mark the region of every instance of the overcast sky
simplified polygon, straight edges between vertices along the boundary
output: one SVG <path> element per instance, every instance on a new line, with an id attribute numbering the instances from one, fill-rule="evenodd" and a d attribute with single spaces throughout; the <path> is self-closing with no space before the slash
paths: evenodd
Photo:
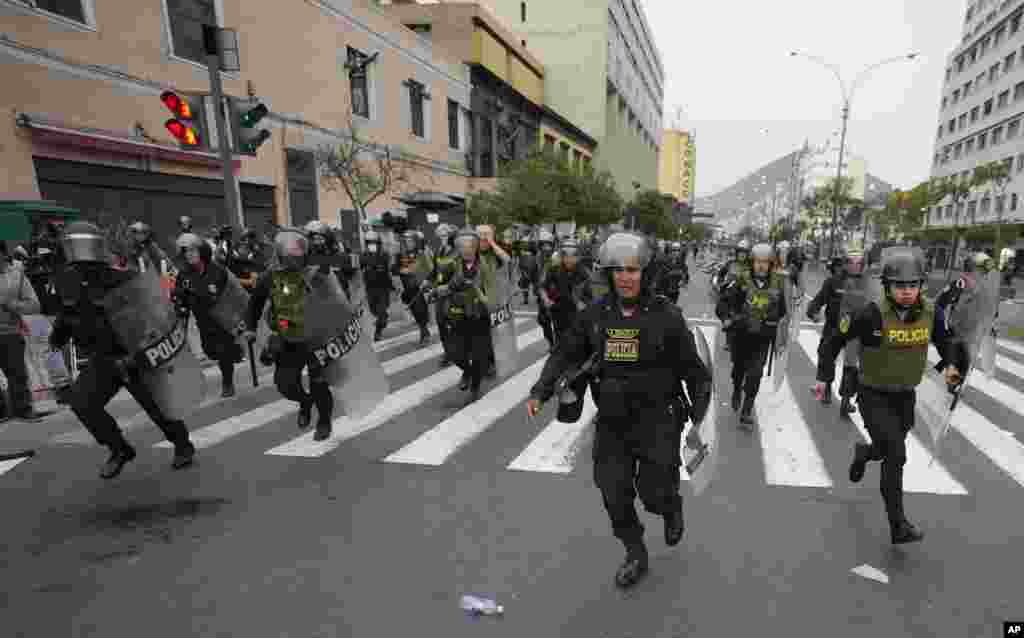
<path id="1" fill-rule="evenodd" d="M 806 140 L 819 145 L 840 128 L 841 94 L 837 80 L 827 69 L 807 60 L 788 56 L 793 49 L 821 57 L 839 67 L 848 86 L 862 69 L 885 58 L 916 52 L 922 54 L 914 61 L 891 64 L 873 72 L 854 93 L 846 147 L 867 159 L 867 171 L 898 187 L 908 188 L 928 177 L 935 136 L 946 57 L 960 38 L 966 0 L 770 0 L 707 1 L 643 0 L 665 68 L 665 126 L 673 125 L 677 106 L 684 108 L 683 127 L 697 131 L 696 194 L 701 197 L 718 191 L 769 162 L 794 150 Z"/>

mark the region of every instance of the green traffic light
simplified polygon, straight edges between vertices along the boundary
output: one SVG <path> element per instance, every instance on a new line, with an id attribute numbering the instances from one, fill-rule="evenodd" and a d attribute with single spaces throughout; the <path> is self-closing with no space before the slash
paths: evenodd
<path id="1" fill-rule="evenodd" d="M 252 127 L 268 114 L 268 108 L 263 104 L 259 104 L 258 106 L 242 114 L 239 119 L 241 126 L 248 128 Z"/>

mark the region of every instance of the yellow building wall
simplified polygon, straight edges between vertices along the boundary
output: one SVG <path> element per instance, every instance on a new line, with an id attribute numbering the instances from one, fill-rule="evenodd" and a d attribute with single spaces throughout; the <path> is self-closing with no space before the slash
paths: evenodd
<path id="1" fill-rule="evenodd" d="M 540 148 L 544 148 L 545 140 L 547 136 L 554 138 L 554 151 L 559 152 L 562 143 L 568 144 L 570 148 L 570 163 L 575 151 L 580 152 L 582 157 L 587 158 L 592 162 L 593 160 L 593 153 L 575 142 L 570 138 L 563 135 L 560 131 L 542 123 L 539 129 L 539 136 L 538 143 Z"/>
<path id="2" fill-rule="evenodd" d="M 482 65 L 504 81 L 511 84 L 508 69 L 508 59 L 507 50 L 503 44 L 484 30 L 477 28 L 474 33 L 474 61 Z"/>
<path id="3" fill-rule="evenodd" d="M 512 52 L 508 52 L 508 65 L 512 87 L 536 105 L 544 105 L 543 78 L 539 76 L 516 56 Z"/>

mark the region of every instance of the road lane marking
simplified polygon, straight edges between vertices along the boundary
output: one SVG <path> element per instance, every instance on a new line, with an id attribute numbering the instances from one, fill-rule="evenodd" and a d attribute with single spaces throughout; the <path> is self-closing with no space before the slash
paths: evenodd
<path id="1" fill-rule="evenodd" d="M 1006 339 L 998 339 L 997 344 L 998 346 L 1016 353 L 1020 355 L 1024 356 L 1024 346 L 1010 340 Z"/>
<path id="2" fill-rule="evenodd" d="M 597 407 L 588 388 L 585 393 L 582 412 L 576 423 L 567 423 L 554 418 L 507 467 L 511 470 L 567 474 L 572 471 L 579 448 L 581 437 L 597 413 Z M 557 397 L 553 397 L 552 402 L 557 407 Z"/>
<path id="3" fill-rule="evenodd" d="M 457 451 L 475 438 L 517 405 L 527 398 L 531 386 L 536 382 L 549 355 L 544 355 L 540 359 L 473 403 L 467 406 L 394 453 L 385 458 L 385 462 L 440 466 Z"/>
<path id="4" fill-rule="evenodd" d="M 904 491 L 919 493 L 964 495 L 968 493 L 964 486 L 952 476 L 938 458 L 932 463 L 933 455 L 922 443 L 916 433 L 912 430 L 906 440 L 907 461 L 904 468 Z M 810 331 L 800 331 L 799 343 L 816 370 L 818 363 L 816 337 L 817 333 Z M 863 422 L 863 418 L 859 411 L 848 415 L 864 441 L 870 442 L 871 438 Z M 841 361 L 837 357 L 836 368 L 836 378 L 841 378 Z"/>
<path id="5" fill-rule="evenodd" d="M 462 373 L 458 367 L 451 366 L 391 393 L 386 400 L 373 411 L 358 421 L 354 421 L 345 415 L 332 421 L 332 434 L 326 441 L 318 442 L 313 440 L 313 432 L 306 433 L 292 440 L 268 450 L 266 454 L 278 456 L 309 457 L 320 457 L 332 451 L 345 441 L 377 427 L 415 407 L 456 385 L 460 381 Z M 518 347 L 521 351 L 543 339 L 542 328 L 536 328 L 517 338 Z M 493 388 L 492 392 L 498 392 L 501 386 Z"/>
<path id="6" fill-rule="evenodd" d="M 1020 485 L 1024 487 L 1024 446 L 1014 438 L 1007 437 L 1004 432 L 968 404 L 962 402 L 953 412 L 951 426 L 987 457 L 1006 474 Z"/>
<path id="7" fill-rule="evenodd" d="M 21 463 L 29 459 L 31 457 L 20 457 L 22 458 L 9 459 L 0 461 L 0 475 L 2 475 L 9 471 Z"/>
<path id="8" fill-rule="evenodd" d="M 1020 419 L 1024 419 L 1024 396 L 1018 391 L 995 378 L 988 378 L 976 371 L 969 375 L 967 383 L 968 388 L 973 388 L 1014 412 Z M 1006 369 L 1007 364 L 1011 367 L 1008 371 L 1013 374 L 1013 367 L 1018 367 L 1020 372 L 1024 373 L 1024 366 L 1018 366 L 1002 357 L 996 357 L 997 368 Z M 929 364 L 933 365 L 939 362 L 940 358 L 933 348 L 929 348 L 928 357 Z M 962 399 L 970 404 L 969 395 L 965 395 Z"/>
<path id="9" fill-rule="evenodd" d="M 225 440 L 260 427 L 297 411 L 297 403 L 286 399 L 282 399 L 270 403 L 236 416 L 230 417 L 194 431 L 190 433 L 190 438 L 194 446 L 198 449 L 208 448 Z M 157 442 L 153 447 L 168 448 L 173 445 L 168 441 Z"/>
<path id="10" fill-rule="evenodd" d="M 416 365 L 437 357 L 443 354 L 443 344 L 438 343 L 431 346 L 418 349 L 404 355 L 391 359 L 381 364 L 387 374 L 390 375 Z M 530 319 L 519 318 L 514 321 L 517 328 L 530 322 Z"/>

